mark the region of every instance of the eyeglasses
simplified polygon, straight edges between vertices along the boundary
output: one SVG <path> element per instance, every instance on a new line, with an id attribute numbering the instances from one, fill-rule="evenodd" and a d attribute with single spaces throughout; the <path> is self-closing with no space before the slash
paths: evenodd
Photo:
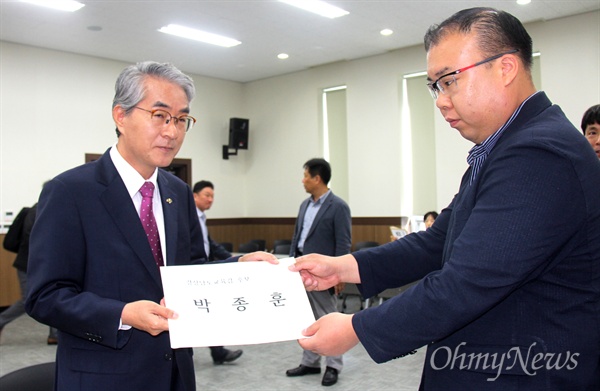
<path id="1" fill-rule="evenodd" d="M 147 112 L 151 114 L 151 119 L 152 123 L 156 126 L 162 126 L 169 125 L 172 119 L 176 129 L 182 131 L 186 132 L 193 127 L 197 120 L 193 117 L 188 115 L 184 115 L 179 117 L 174 117 L 168 112 L 164 110 L 160 109 L 149 110 L 139 107 L 135 106 L 134 108 Z"/>
<path id="2" fill-rule="evenodd" d="M 490 57 L 478 62 L 468 66 L 448 73 L 443 75 L 436 80 L 427 84 L 427 86 L 431 95 L 434 99 L 437 99 L 439 94 L 446 94 L 451 93 L 453 89 L 457 86 L 457 81 L 455 75 L 459 74 L 467 70 L 497 59 L 505 55 L 515 53 L 519 51 L 518 49 L 513 49 L 513 50 L 506 52 Z"/>

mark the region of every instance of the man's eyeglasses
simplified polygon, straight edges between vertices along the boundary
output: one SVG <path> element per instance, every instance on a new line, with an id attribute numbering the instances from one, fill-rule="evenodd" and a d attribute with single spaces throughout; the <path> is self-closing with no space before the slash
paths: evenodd
<path id="1" fill-rule="evenodd" d="M 135 106 L 134 108 L 147 112 L 151 114 L 151 119 L 152 123 L 156 126 L 162 126 L 169 125 L 173 119 L 173 121 L 176 129 L 187 132 L 191 128 L 193 127 L 197 120 L 193 117 L 188 115 L 184 115 L 179 117 L 174 117 L 168 112 L 164 110 L 160 109 L 149 110 L 139 107 Z"/>
<path id="2" fill-rule="evenodd" d="M 446 94 L 451 93 L 453 89 L 457 86 L 455 75 L 459 74 L 467 70 L 486 63 L 492 61 L 501 57 L 505 55 L 515 53 L 519 51 L 518 49 L 513 49 L 513 50 L 492 56 L 476 63 L 468 66 L 448 73 L 443 75 L 436 80 L 427 84 L 430 93 L 434 99 L 437 99 L 439 94 Z"/>

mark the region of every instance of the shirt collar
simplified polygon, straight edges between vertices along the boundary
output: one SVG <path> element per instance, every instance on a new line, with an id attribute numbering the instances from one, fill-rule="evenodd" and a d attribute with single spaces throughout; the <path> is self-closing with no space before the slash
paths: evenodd
<path id="1" fill-rule="evenodd" d="M 140 189 L 144 182 L 151 182 L 155 185 L 155 189 L 157 189 L 157 175 L 158 169 L 155 170 L 151 177 L 147 180 L 142 177 L 121 155 L 117 148 L 117 142 L 111 148 L 109 153 L 112 161 L 115 166 L 125 185 L 129 194 L 132 198 Z"/>
<path id="2" fill-rule="evenodd" d="M 322 204 L 330 193 L 331 193 L 331 191 L 330 189 L 320 197 L 315 201 L 314 202 L 312 195 L 309 199 L 311 204 L 316 205 Z"/>
<path id="3" fill-rule="evenodd" d="M 504 132 L 517 116 L 526 102 L 540 91 L 536 91 L 536 92 L 525 99 L 513 113 L 507 122 L 480 144 L 478 144 L 471 148 L 468 153 L 467 161 L 470 166 L 472 166 L 474 161 L 482 157 L 487 157 L 491 152 L 498 140 Z"/>

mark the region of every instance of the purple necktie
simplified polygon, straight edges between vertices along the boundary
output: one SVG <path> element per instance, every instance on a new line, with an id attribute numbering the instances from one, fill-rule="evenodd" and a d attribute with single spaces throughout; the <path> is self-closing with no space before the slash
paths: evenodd
<path id="1" fill-rule="evenodd" d="M 152 201 L 155 185 L 150 182 L 145 182 L 139 191 L 142 195 L 142 200 L 140 212 L 140 219 L 148 238 L 149 243 L 157 265 L 162 266 L 164 265 L 163 261 L 162 252 L 158 230 L 156 222 L 154 217 L 152 205 L 153 201 Z"/>

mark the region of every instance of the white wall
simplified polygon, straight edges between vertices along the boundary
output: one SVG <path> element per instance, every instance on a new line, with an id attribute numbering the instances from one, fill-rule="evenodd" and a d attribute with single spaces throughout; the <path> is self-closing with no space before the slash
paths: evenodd
<path id="1" fill-rule="evenodd" d="M 0 212 L 12 210 L 16 213 L 23 206 L 32 205 L 37 199 L 43 182 L 70 168 L 83 164 L 85 153 L 102 153 L 116 141 L 111 111 L 115 80 L 126 63 L 9 43 L 0 41 L 1 120 L 0 125 Z M 178 157 L 192 159 L 193 180 L 210 179 L 213 172 L 220 172 L 217 190 L 234 190 L 243 179 L 245 172 L 236 169 L 236 164 L 227 164 L 221 157 L 221 145 L 228 143 L 228 118 L 242 115 L 242 84 L 198 76 L 193 76 L 198 94 L 190 110 L 199 121 L 188 134 Z M 245 213 L 242 203 L 231 203 L 222 215 L 238 217 Z"/>
<path id="2" fill-rule="evenodd" d="M 253 171 L 247 178 L 247 193 L 262 195 L 247 199 L 250 216 L 292 216 L 299 201 L 305 197 L 300 183 L 302 163 L 309 158 L 321 154 L 319 112 L 319 93 L 324 88 L 342 84 L 347 85 L 350 190 L 349 201 L 353 216 L 395 216 L 404 214 L 400 207 L 402 184 L 400 146 L 400 111 L 402 100 L 400 88 L 403 75 L 426 70 L 425 55 L 422 45 L 360 60 L 332 64 L 293 74 L 250 83 L 244 87 L 246 109 L 253 121 L 262 125 L 258 128 L 251 125 L 251 132 L 260 132 L 261 143 L 255 143 L 252 151 Z M 542 85 L 551 100 L 560 105 L 572 122 L 578 126 L 583 112 L 590 106 L 600 102 L 600 12 L 594 12 L 526 26 L 534 42 L 534 51 L 541 51 Z M 467 167 L 466 156 L 472 145 L 447 125 L 436 109 L 437 211 L 448 205 L 457 190 L 462 174 Z M 272 185 L 271 189 L 261 180 L 256 180 L 264 173 Z"/>
<path id="3" fill-rule="evenodd" d="M 242 84 L 193 75 L 198 92 L 191 111 L 199 122 L 189 133 L 178 157 L 193 159 L 192 180 L 209 179 L 216 184 L 216 201 L 208 217 L 291 217 L 296 215 L 300 201 L 306 197 L 301 184 L 302 166 L 307 159 L 322 155 L 320 107 L 320 95 L 323 88 L 344 84 L 348 86 L 349 202 L 354 216 L 394 216 L 402 214 L 400 200 L 402 187 L 400 146 L 401 79 L 404 74 L 425 70 L 425 52 L 418 46 L 359 60 L 331 64 L 288 75 Z M 35 202 L 44 181 L 67 169 L 83 163 L 85 153 L 101 153 L 116 140 L 111 114 L 114 81 L 126 63 L 0 42 L 0 212 L 19 209 Z M 561 106 L 569 118 L 578 126 L 582 114 L 590 106 L 600 102 L 600 12 L 594 12 L 552 21 L 535 23 L 527 26 L 534 42 L 534 50 L 541 52 L 542 86 L 552 100 Z M 446 205 L 454 194 L 466 165 L 465 158 L 470 145 L 444 123 L 437 112 L 436 117 L 437 210 Z M 249 149 L 224 161 L 221 156 L 222 145 L 226 143 L 229 117 L 250 118 Z"/>
<path id="4" fill-rule="evenodd" d="M 581 118 L 586 109 L 593 105 L 600 103 L 600 12 L 592 12 L 571 17 L 559 19 L 547 22 L 539 22 L 526 26 L 533 40 L 533 49 L 541 53 L 541 66 L 542 88 L 548 95 L 553 102 L 561 107 L 569 119 L 580 129 Z"/>

